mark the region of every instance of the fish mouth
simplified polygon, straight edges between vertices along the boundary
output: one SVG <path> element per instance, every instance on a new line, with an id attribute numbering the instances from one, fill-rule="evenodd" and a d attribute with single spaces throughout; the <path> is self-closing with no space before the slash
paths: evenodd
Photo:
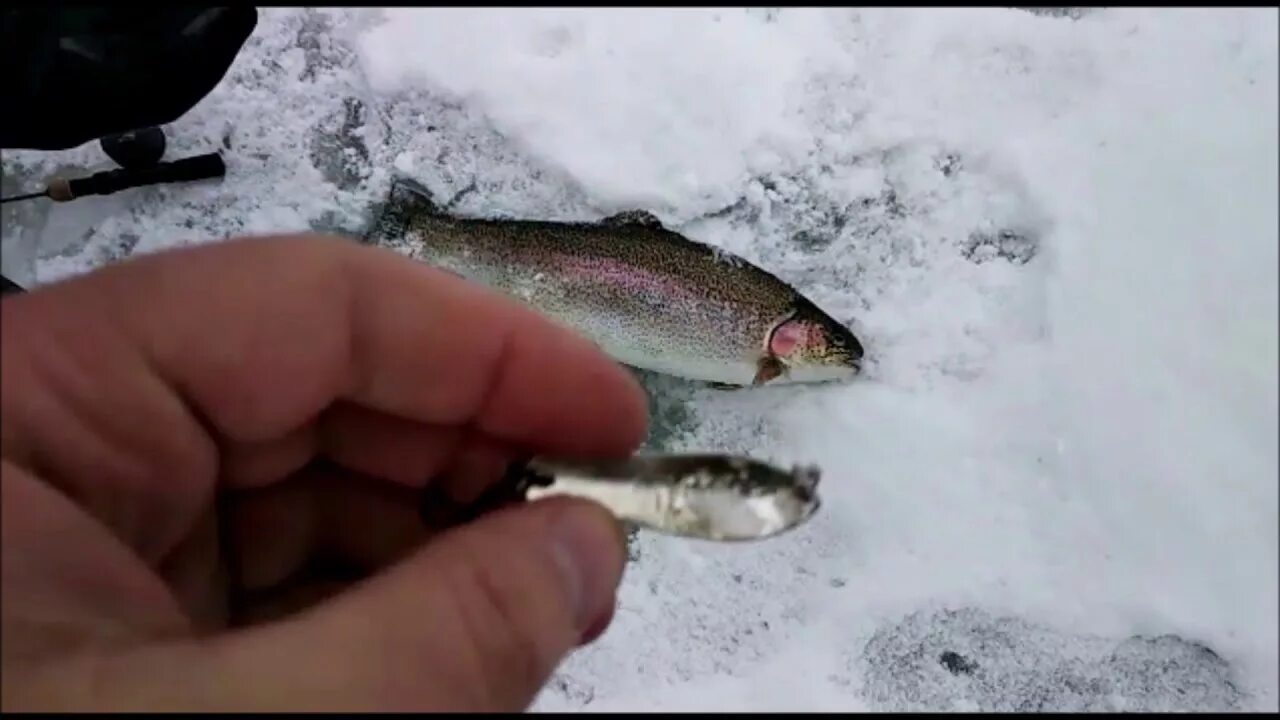
<path id="1" fill-rule="evenodd" d="M 817 385 L 840 384 L 854 379 L 860 373 L 855 367 L 848 365 L 839 365 L 800 364 L 792 366 L 786 366 L 786 374 L 788 382 L 810 385 Z"/>
<path id="2" fill-rule="evenodd" d="M 829 342 L 832 346 L 833 354 L 838 355 L 845 364 L 857 371 L 861 370 L 865 353 L 864 346 L 848 326 L 827 316 L 819 321 L 824 329 Z"/>

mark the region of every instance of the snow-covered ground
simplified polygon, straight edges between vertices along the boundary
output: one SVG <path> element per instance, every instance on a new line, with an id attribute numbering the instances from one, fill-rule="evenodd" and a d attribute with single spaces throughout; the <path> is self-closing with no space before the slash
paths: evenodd
<path id="1" fill-rule="evenodd" d="M 224 183 L 147 189 L 68 205 L 18 204 L 4 208 L 4 271 L 23 282 L 45 282 L 138 252 L 244 234 L 313 228 L 360 232 L 394 172 L 408 173 L 471 215 L 585 219 L 643 206 L 690 236 L 730 249 L 774 271 L 857 329 L 874 361 L 866 377 L 848 386 L 727 393 L 652 376 L 656 446 L 747 451 L 773 460 L 816 462 L 825 467 L 823 512 L 801 531 L 761 544 L 727 547 L 640 534 L 611 632 L 570 659 L 536 705 L 539 710 L 1277 709 L 1277 473 L 1278 21 L 1276 9 L 1123 9 L 1045 16 L 1011 9 L 785 10 L 264 10 L 260 27 L 220 88 L 169 130 L 172 155 L 222 148 L 230 170 Z M 60 154 L 4 153 L 5 195 L 60 167 L 106 167 L 96 144 Z"/>

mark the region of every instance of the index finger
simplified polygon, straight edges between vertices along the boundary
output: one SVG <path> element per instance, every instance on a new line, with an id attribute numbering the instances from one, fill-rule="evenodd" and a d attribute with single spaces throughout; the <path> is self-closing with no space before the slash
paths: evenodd
<path id="1" fill-rule="evenodd" d="M 312 236 L 291 236 L 230 241 L 146 256 L 67 282 L 55 312 L 74 325 L 110 327 L 137 349 L 151 369 L 224 438 L 239 443 L 265 442 L 305 425 L 336 400 L 343 399 L 415 421 L 439 425 L 466 424 L 499 439 L 542 452 L 583 455 L 623 453 L 633 449 L 643 437 L 648 411 L 636 380 L 587 340 L 508 298 L 392 252 L 357 245 L 350 241 Z M 6 301 L 40 303 L 39 293 Z"/>

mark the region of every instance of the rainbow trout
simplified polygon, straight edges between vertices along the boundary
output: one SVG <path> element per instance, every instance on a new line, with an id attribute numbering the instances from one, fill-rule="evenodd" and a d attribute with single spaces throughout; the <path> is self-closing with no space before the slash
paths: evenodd
<path id="1" fill-rule="evenodd" d="M 441 209 L 422 185 L 399 177 L 365 241 L 393 250 L 511 296 L 591 340 L 616 361 L 637 368 L 724 386 L 737 386 L 834 381 L 851 378 L 859 372 L 864 349 L 853 333 L 782 280 L 742 259 L 666 229 L 656 217 L 644 211 L 626 211 L 595 222 L 564 222 L 456 217 Z"/>

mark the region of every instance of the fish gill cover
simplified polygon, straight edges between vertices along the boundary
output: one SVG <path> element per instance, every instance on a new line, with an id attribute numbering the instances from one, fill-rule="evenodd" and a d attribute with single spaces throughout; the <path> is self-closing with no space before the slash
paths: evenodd
<path id="1" fill-rule="evenodd" d="M 1014 9 L 492 10 L 263 8 L 261 25 L 219 88 L 169 130 L 172 156 L 223 149 L 229 169 L 224 183 L 147 188 L 62 206 L 18 202 L 3 209 L 4 270 L 20 281 L 48 281 L 138 253 L 246 233 L 315 229 L 362 233 L 396 173 L 409 175 L 472 216 L 589 220 L 640 206 L 686 234 L 761 264 L 855 327 L 871 359 L 862 379 L 842 387 L 724 392 L 645 374 L 655 411 L 651 447 L 732 451 L 823 466 L 823 513 L 796 533 L 745 550 L 639 534 L 612 630 L 564 664 L 536 709 L 854 710 L 859 709 L 1277 709 L 1277 97 L 1276 9 L 1115 9 L 1036 14 Z M 105 168 L 100 148 L 89 145 L 63 153 L 4 153 L 3 193 L 25 189 L 56 168 Z"/>

